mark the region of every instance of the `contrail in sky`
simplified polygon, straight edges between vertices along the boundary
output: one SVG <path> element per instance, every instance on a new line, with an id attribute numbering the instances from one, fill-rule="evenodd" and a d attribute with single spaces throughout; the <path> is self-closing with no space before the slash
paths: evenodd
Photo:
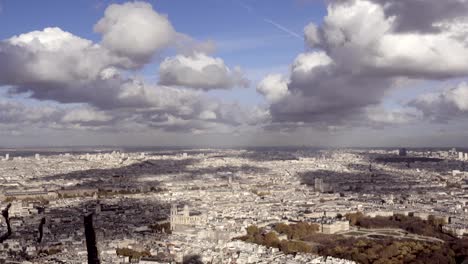
<path id="1" fill-rule="evenodd" d="M 270 24 L 274 26 L 278 29 L 282 31 L 283 31 L 291 36 L 299 39 L 302 40 L 302 36 L 301 36 L 297 33 L 289 29 L 282 25 L 275 22 L 270 19 L 264 18 L 263 21 Z"/>
<path id="2" fill-rule="evenodd" d="M 255 14 L 255 12 L 254 8 L 242 1 L 238 1 L 234 0 L 233 2 L 237 3 L 239 6 L 246 10 L 250 13 L 256 16 L 261 18 L 264 22 L 269 24 L 282 31 L 295 38 L 302 40 L 303 38 L 301 35 L 286 27 L 268 18 Z"/>
<path id="3" fill-rule="evenodd" d="M 243 8 L 247 10 L 248 12 L 253 13 L 254 11 L 252 7 L 240 1 L 235 3 L 239 4 L 242 8 Z"/>

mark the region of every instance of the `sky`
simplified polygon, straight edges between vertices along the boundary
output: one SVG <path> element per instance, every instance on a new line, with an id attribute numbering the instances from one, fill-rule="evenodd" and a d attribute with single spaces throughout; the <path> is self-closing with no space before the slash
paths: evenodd
<path id="1" fill-rule="evenodd" d="M 464 0 L 407 0 L 197 0 L 110 1 L 102 0 L 72 1 L 48 0 L 40 1 L 0 0 L 0 146 L 11 147 L 34 146 L 224 146 L 289 146 L 376 147 L 468 147 L 468 2 Z"/>

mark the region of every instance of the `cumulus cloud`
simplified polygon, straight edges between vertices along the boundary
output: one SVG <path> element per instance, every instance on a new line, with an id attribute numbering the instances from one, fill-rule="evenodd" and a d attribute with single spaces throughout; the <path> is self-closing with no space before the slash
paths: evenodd
<path id="1" fill-rule="evenodd" d="M 266 107 L 248 106 L 207 97 L 207 90 L 249 86 L 249 82 L 239 67 L 231 67 L 213 54 L 217 46 L 211 41 L 200 42 L 185 34 L 176 31 L 167 17 L 154 10 L 149 3 L 139 2 L 110 5 L 93 29 L 103 37 L 98 43 L 85 39 L 56 27 L 25 33 L 0 41 L 0 85 L 7 85 L 11 96 L 22 94 L 38 101 L 54 101 L 59 104 L 53 107 L 45 105 L 30 106 L 10 101 L 0 102 L 0 125 L 50 126 L 59 129 L 69 128 L 123 130 L 158 129 L 168 131 L 200 133 L 239 131 L 263 126 L 267 129 L 283 131 L 311 126 L 322 128 L 346 128 L 352 126 L 380 126 L 411 123 L 423 117 L 437 121 L 464 116 L 468 113 L 468 85 L 464 83 L 441 91 L 418 97 L 399 109 L 383 107 L 383 101 L 399 80 L 444 80 L 466 76 L 468 72 L 468 19 L 465 0 L 449 0 L 443 3 L 435 0 L 424 1 L 425 16 L 420 11 L 421 0 L 329 0 L 326 16 L 320 26 L 312 23 L 305 27 L 304 34 L 307 49 L 293 60 L 288 75 L 269 74 L 257 84 L 257 92 L 263 95 L 267 102 Z M 177 53 L 162 61 L 159 70 L 159 84 L 149 83 L 137 77 L 138 71 L 166 48 Z"/>
<path id="2" fill-rule="evenodd" d="M 424 1 L 425 9 L 436 10 L 444 9 L 441 14 L 410 25 L 408 20 L 410 15 L 398 9 L 417 5 L 415 1 L 345 0 L 328 0 L 327 15 L 320 26 L 311 23 L 304 28 L 305 41 L 310 50 L 299 55 L 291 66 L 290 79 L 282 82 L 287 84 L 287 90 L 282 89 L 282 94 L 288 94 L 272 101 L 271 93 L 262 92 L 270 103 L 270 111 L 274 122 L 288 124 L 301 122 L 322 126 L 366 123 L 380 121 L 395 123 L 402 123 L 418 113 L 397 112 L 376 110 L 399 78 L 434 80 L 442 80 L 465 76 L 468 72 L 468 47 L 466 26 L 463 17 L 467 15 L 462 12 L 457 12 L 457 19 L 453 19 L 452 12 L 453 6 L 465 5 L 465 1 L 449 1 L 451 7 L 446 10 L 442 3 L 434 1 Z M 441 30 L 434 30 L 429 27 L 437 27 Z"/>
<path id="3" fill-rule="evenodd" d="M 56 27 L 25 33 L 0 41 L 0 85 L 8 86 L 8 93 L 13 97 L 20 93 L 39 101 L 54 101 L 60 104 L 54 108 L 33 108 L 10 102 L 4 107 L 1 122 L 17 120 L 19 124 L 29 120 L 37 125 L 44 123 L 59 129 L 73 128 L 106 129 L 158 128 L 163 130 L 198 131 L 238 125 L 251 120 L 254 116 L 249 108 L 240 112 L 240 107 L 207 97 L 202 90 L 217 89 L 225 89 L 240 86 L 245 87 L 248 83 L 240 69 L 227 67 L 222 59 L 209 56 L 216 48 L 212 41 L 200 42 L 187 35 L 175 31 L 167 17 L 156 12 L 149 3 L 137 2 L 110 5 L 106 10 L 103 18 L 95 25 L 94 30 L 102 35 L 102 41 L 98 43 L 80 37 Z M 135 72 L 165 48 L 175 48 L 179 55 L 165 60 L 161 67 L 161 84 L 152 84 L 134 76 Z M 67 104 L 74 104 L 71 108 Z"/>
<path id="4" fill-rule="evenodd" d="M 468 117 L 468 85 L 465 81 L 454 87 L 446 88 L 438 92 L 434 92 L 420 95 L 415 99 L 410 101 L 408 105 L 421 111 L 427 119 L 437 122 L 442 122 L 444 123 L 456 118 L 464 117 Z"/>
<path id="5" fill-rule="evenodd" d="M 147 98 L 148 94 L 154 95 L 154 91 L 148 92 L 146 86 L 140 86 L 135 78 L 125 77 L 123 70 L 133 67 L 134 63 L 126 58 L 116 56 L 106 49 L 99 45 L 73 35 L 58 28 L 47 28 L 42 31 L 36 31 L 16 36 L 0 42 L 0 84 L 12 86 L 9 93 L 27 93 L 33 98 L 41 100 L 52 100 L 62 103 L 88 103 L 98 108 L 106 109 L 120 107 L 127 107 L 137 105 L 154 105 L 150 102 L 157 99 Z"/>
<path id="6" fill-rule="evenodd" d="M 322 38 L 320 30 L 321 30 L 318 26 L 313 23 L 309 23 L 304 29 L 304 36 L 306 44 L 310 47 L 314 47 L 320 45 Z"/>
<path id="7" fill-rule="evenodd" d="M 422 119 L 421 112 L 412 108 L 408 107 L 404 107 L 396 109 L 387 109 L 381 106 L 372 106 L 367 108 L 366 108 L 365 112 L 368 119 L 371 125 L 378 126 L 388 125 L 403 124 L 408 124 L 416 121 L 420 121 Z"/>
<path id="8" fill-rule="evenodd" d="M 80 123 L 101 122 L 107 122 L 111 120 L 112 120 L 112 116 L 102 111 L 100 111 L 90 108 L 75 108 L 77 109 L 72 109 L 66 112 L 62 118 L 62 121 L 69 123 Z"/>
<path id="9" fill-rule="evenodd" d="M 15 131 L 27 130 L 32 131 L 36 129 L 48 128 L 61 129 L 74 129 L 78 128 L 85 129 L 94 129 L 98 127 L 109 126 L 117 124 L 110 115 L 102 111 L 97 110 L 86 105 L 76 106 L 70 108 L 62 105 L 52 104 L 46 104 L 30 105 L 27 103 L 18 102 L 11 99 L 4 99 L 0 101 L 0 126 L 5 129 Z"/>
<path id="10" fill-rule="evenodd" d="M 27 124 L 49 122 L 47 121 L 53 120 L 59 117 L 60 113 L 54 107 L 46 106 L 39 106 L 29 107 L 21 103 L 14 101 L 1 99 L 0 102 L 0 123 L 2 124 L 23 125 Z"/>
<path id="11" fill-rule="evenodd" d="M 141 2 L 129 2 L 122 4 L 113 4 L 106 8 L 104 17 L 94 26 L 94 30 L 98 33 L 102 34 L 102 45 L 117 54 L 131 59 L 137 61 L 147 62 L 153 56 L 155 52 L 167 47 L 175 40 L 176 32 L 167 17 L 156 12 L 149 3 Z"/>
<path id="12" fill-rule="evenodd" d="M 385 13 L 387 17 L 395 17 L 396 21 L 396 30 L 404 32 L 417 32 L 428 33 L 437 32 L 442 29 L 438 26 L 442 23 L 451 22 L 462 17 L 465 17 L 468 11 L 468 1 L 464 0 L 447 0 L 443 1 L 433 0 L 426 0 L 422 1 L 418 0 L 407 0 L 403 1 L 397 0 L 371 0 L 384 6 Z"/>
<path id="13" fill-rule="evenodd" d="M 384 93 L 386 87 L 390 86 L 392 80 L 382 79 L 377 77 L 367 76 L 359 76 L 341 73 L 341 69 L 324 52 L 312 52 L 310 53 L 300 54 L 296 59 L 291 68 L 291 74 L 287 89 L 284 96 L 279 100 L 272 103 L 270 107 L 273 118 L 276 122 L 302 122 L 320 124 L 323 126 L 330 124 L 340 124 L 345 121 L 349 121 L 353 116 L 361 116 L 364 112 L 366 106 L 378 104 Z"/>
<path id="14" fill-rule="evenodd" d="M 288 94 L 288 84 L 286 79 L 280 74 L 271 74 L 267 76 L 258 84 L 257 89 L 258 92 L 265 96 L 268 102 L 272 103 L 276 102 L 280 100 Z"/>
<path id="15" fill-rule="evenodd" d="M 345 70 L 366 73 L 370 75 L 395 76 L 399 75 L 419 78 L 440 79 L 460 76 L 468 73 L 468 49 L 464 42 L 455 37 L 463 29 L 454 26 L 462 21 L 453 21 L 451 26 L 440 32 L 425 33 L 413 32 L 397 32 L 397 20 L 395 16 L 386 17 L 385 12 L 385 6 L 368 0 L 354 0 L 335 3 L 328 6 L 328 14 L 317 33 L 310 30 L 306 30 L 307 39 L 318 47 L 322 47 L 335 62 L 341 65 Z M 424 4 L 429 6 L 433 1 Z"/>
<path id="16" fill-rule="evenodd" d="M 39 84 L 55 84 L 59 85 L 71 82 L 93 80 L 105 69 L 110 65 L 114 65 L 123 68 L 130 66 L 131 62 L 125 59 L 111 55 L 108 51 L 88 40 L 76 36 L 59 28 L 47 28 L 41 31 L 35 31 L 15 36 L 0 43 L 0 59 L 2 62 L 0 65 L 0 82 L 5 84 L 16 85 L 33 86 Z"/>
<path id="17" fill-rule="evenodd" d="M 212 100 L 193 100 L 192 105 L 180 106 L 170 106 L 138 108 L 123 108 L 108 110 L 100 110 L 86 104 L 69 106 L 60 104 L 42 104 L 32 106 L 27 103 L 22 103 L 12 100 L 0 100 L 0 127 L 6 131 L 34 131 L 38 129 L 73 130 L 96 130 L 110 132 L 139 132 L 157 130 L 169 132 L 196 133 L 231 133 L 235 131 L 243 131 L 259 124 L 265 123 L 268 118 L 268 110 L 255 107 L 247 107 L 232 103 L 225 103 Z"/>
<path id="18" fill-rule="evenodd" d="M 167 58 L 161 63 L 159 71 L 160 84 L 171 86 L 182 86 L 207 90 L 214 89 L 227 89 L 235 87 L 247 87 L 250 83 L 244 76 L 240 68 L 238 67 L 231 69 L 225 65 L 224 61 L 220 58 L 214 58 L 201 53 L 197 53 L 188 56 L 178 55 L 174 57 Z"/>

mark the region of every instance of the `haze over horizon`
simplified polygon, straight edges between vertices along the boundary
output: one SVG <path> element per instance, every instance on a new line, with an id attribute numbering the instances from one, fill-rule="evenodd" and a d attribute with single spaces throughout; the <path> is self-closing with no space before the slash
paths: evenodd
<path id="1" fill-rule="evenodd" d="M 0 0 L 0 126 L 0 147 L 43 146 L 291 146 L 370 147 L 468 147 L 468 2 L 464 0 L 410 0 L 406 1 L 390 0 L 228 0 L 183 1 L 179 0 L 132 1 L 91 0 L 76 2 L 50 1 Z"/>

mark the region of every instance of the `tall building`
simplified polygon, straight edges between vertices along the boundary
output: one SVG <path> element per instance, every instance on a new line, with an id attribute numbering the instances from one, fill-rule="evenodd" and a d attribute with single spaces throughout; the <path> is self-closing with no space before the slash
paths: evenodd
<path id="1" fill-rule="evenodd" d="M 6 154 L 5 156 L 5 160 L 9 160 L 10 157 L 9 154 Z"/>
<path id="2" fill-rule="evenodd" d="M 407 152 L 406 148 L 400 148 L 399 151 L 399 156 L 407 156 Z"/>
<path id="3" fill-rule="evenodd" d="M 464 153 L 463 152 L 459 152 L 458 155 L 458 159 L 460 160 L 464 160 Z"/>
<path id="4" fill-rule="evenodd" d="M 35 159 L 38 160 L 40 160 L 40 154 L 36 153 L 35 155 Z"/>
<path id="5" fill-rule="evenodd" d="M 173 204 L 170 211 L 170 227 L 172 231 L 176 230 L 178 227 L 191 226 L 195 226 L 206 222 L 207 220 L 205 215 L 197 214 L 199 215 L 191 215 L 190 212 L 188 205 L 184 205 L 183 210 L 179 211 L 177 205 Z"/>
<path id="6" fill-rule="evenodd" d="M 318 192 L 324 192 L 324 188 L 323 179 L 319 178 L 315 178 L 314 187 L 315 191 Z"/>

